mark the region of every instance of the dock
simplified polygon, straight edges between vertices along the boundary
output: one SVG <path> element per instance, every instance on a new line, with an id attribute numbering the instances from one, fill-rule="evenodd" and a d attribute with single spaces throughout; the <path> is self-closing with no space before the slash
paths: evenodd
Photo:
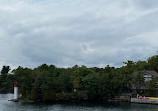
<path id="1" fill-rule="evenodd" d="M 10 99 L 12 100 L 7 100 L 9 101 L 18 102 L 18 99 Z"/>
<path id="2" fill-rule="evenodd" d="M 151 99 L 147 98 L 149 99 L 143 99 L 135 98 L 131 98 L 131 103 L 135 103 L 144 104 L 157 104 L 158 106 L 158 100 Z"/>

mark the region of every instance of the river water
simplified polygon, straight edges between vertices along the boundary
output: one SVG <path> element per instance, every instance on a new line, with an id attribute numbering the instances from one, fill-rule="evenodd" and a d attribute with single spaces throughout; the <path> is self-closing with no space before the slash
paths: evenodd
<path id="1" fill-rule="evenodd" d="M 8 100 L 13 98 L 13 94 L 0 94 L 0 111 L 158 111 L 158 105 L 140 104 L 133 104 L 125 102 L 112 102 L 96 103 L 92 102 L 94 103 L 81 102 L 83 103 L 69 103 L 55 104 L 51 104 L 33 103 L 26 103 L 14 102 L 8 101 Z"/>

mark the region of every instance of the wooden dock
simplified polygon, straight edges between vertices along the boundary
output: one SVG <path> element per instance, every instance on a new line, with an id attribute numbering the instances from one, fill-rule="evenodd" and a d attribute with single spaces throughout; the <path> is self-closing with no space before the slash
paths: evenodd
<path id="1" fill-rule="evenodd" d="M 158 104 L 158 100 L 145 99 L 133 98 L 131 98 L 131 103 L 135 103 L 146 104 Z"/>

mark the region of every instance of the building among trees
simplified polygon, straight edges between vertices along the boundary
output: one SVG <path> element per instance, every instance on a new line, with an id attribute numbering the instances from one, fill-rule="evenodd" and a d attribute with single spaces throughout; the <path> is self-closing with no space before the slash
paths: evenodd
<path id="1" fill-rule="evenodd" d="M 158 79 L 157 81 L 158 76 L 158 73 L 156 71 L 150 70 L 145 70 L 141 71 L 138 71 L 134 72 L 133 76 L 132 89 L 132 95 L 136 96 L 134 95 L 139 94 L 147 94 L 147 96 L 149 92 L 153 94 L 152 95 L 158 94 L 158 87 L 157 89 L 158 85 Z"/>

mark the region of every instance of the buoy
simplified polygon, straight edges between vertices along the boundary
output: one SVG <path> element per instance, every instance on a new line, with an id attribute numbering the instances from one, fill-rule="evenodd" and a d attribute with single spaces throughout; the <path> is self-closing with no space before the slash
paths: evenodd
<path id="1" fill-rule="evenodd" d="M 17 81 L 14 85 L 14 100 L 18 100 L 18 86 Z"/>

